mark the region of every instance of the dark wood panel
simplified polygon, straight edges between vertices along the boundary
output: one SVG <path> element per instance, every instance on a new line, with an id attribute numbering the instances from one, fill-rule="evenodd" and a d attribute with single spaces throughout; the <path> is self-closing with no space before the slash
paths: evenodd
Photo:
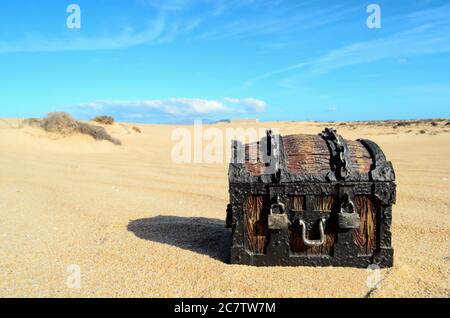
<path id="1" fill-rule="evenodd" d="M 269 236 L 267 225 L 267 223 L 269 208 L 268 200 L 266 196 L 249 196 L 246 201 L 244 206 L 245 224 L 245 246 L 249 251 L 264 254 L 268 242 Z"/>
<path id="2" fill-rule="evenodd" d="M 380 213 L 380 207 L 379 202 L 377 198 L 373 196 L 356 196 L 354 201 L 355 205 L 355 210 L 360 216 L 360 227 L 354 231 L 354 241 L 358 248 L 360 253 L 368 255 L 372 254 L 374 249 L 376 248 L 377 240 L 376 242 L 377 234 L 377 214 Z"/>

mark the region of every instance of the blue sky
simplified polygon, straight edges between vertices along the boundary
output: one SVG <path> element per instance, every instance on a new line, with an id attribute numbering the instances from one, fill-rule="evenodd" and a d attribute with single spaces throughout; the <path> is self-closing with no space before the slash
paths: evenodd
<path id="1" fill-rule="evenodd" d="M 180 123 L 194 119 L 257 118 L 264 120 L 360 120 L 450 117 L 450 2 L 437 0 L 355 1 L 176 0 L 172 1 L 148 0 L 57 0 L 1 0 L 0 8 L 0 117 L 40 117 L 51 111 L 68 111 L 78 118 L 87 119 L 95 115 L 110 114 L 124 121 L 158 123 L 163 122 Z M 65 9 L 74 2 L 81 8 L 81 29 L 69 29 L 65 23 L 69 14 Z M 368 29 L 366 8 L 373 2 L 381 7 L 381 28 Z"/>

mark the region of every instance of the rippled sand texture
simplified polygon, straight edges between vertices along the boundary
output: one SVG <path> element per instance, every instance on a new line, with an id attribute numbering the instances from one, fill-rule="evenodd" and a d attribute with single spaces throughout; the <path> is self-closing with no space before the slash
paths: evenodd
<path id="1" fill-rule="evenodd" d="M 381 288 L 371 290 L 366 283 L 373 274 L 364 269 L 343 268 L 281 267 L 261 268 L 226 264 L 229 231 L 224 228 L 225 210 L 228 199 L 227 164 L 176 164 L 171 162 L 171 133 L 177 126 L 137 125 L 143 133 L 132 130 L 132 124 L 116 124 L 106 128 L 112 135 L 122 141 L 123 146 L 116 146 L 106 141 L 95 141 L 90 136 L 76 135 L 65 138 L 30 127 L 20 128 L 19 120 L 0 120 L 0 296 L 89 297 L 103 296 L 188 297 L 324 297 L 449 296 L 450 188 L 450 128 L 446 121 L 412 123 L 405 125 L 393 122 L 365 123 L 260 123 L 258 127 L 279 128 L 282 133 L 318 133 L 326 126 L 333 126 L 348 139 L 369 138 L 378 143 L 393 163 L 397 173 L 398 197 L 393 212 L 393 243 L 395 250 L 395 266 L 391 269 L 381 270 Z M 79 265 L 81 273 L 80 288 L 70 288 L 73 276 L 71 264 Z M 238 125 L 222 123 L 213 126 L 222 129 Z"/>

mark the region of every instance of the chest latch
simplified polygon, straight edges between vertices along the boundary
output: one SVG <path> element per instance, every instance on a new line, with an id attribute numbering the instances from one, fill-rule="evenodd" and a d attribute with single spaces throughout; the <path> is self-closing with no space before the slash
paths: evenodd
<path id="1" fill-rule="evenodd" d="M 339 228 L 344 229 L 355 229 L 359 228 L 360 224 L 360 218 L 359 214 L 355 212 L 355 207 L 353 202 L 349 199 L 348 195 L 345 195 L 344 199 L 341 204 L 340 211 L 338 214 L 338 222 Z"/>
<path id="2" fill-rule="evenodd" d="M 291 224 L 291 223 L 285 210 L 285 205 L 281 202 L 280 201 L 279 196 L 277 196 L 277 203 L 272 204 L 270 209 L 270 213 L 268 217 L 268 228 L 272 230 L 276 230 L 287 229 Z"/>

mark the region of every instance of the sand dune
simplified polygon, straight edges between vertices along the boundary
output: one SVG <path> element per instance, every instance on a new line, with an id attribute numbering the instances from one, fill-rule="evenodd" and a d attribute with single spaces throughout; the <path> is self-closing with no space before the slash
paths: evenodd
<path id="1" fill-rule="evenodd" d="M 121 147 L 83 135 L 75 135 L 65 138 L 30 127 L 22 127 L 19 120 L 7 119 L 0 122 L 0 296 L 89 297 L 93 296 L 198 297 L 331 297 L 441 296 L 450 297 L 449 265 L 450 213 L 450 128 L 446 121 L 411 123 L 405 126 L 392 123 L 324 123 L 298 122 L 252 123 L 258 127 L 280 128 L 281 133 L 318 133 L 326 126 L 335 126 L 347 139 L 368 138 L 378 142 L 394 165 L 397 174 L 398 196 L 393 212 L 393 243 L 395 251 L 395 267 L 381 271 L 381 287 L 371 292 L 365 283 L 370 273 L 364 269 L 343 268 L 281 267 L 260 268 L 226 264 L 228 230 L 224 228 L 225 209 L 228 202 L 227 164 L 175 164 L 170 160 L 171 133 L 177 126 L 161 125 L 136 125 L 143 133 L 138 133 L 131 129 L 134 124 L 121 123 L 106 127 L 112 136 L 122 141 Z M 69 288 L 66 284 L 70 264 L 79 265 L 81 270 L 81 288 Z M 213 126 L 222 129 L 238 124 L 222 123 Z"/>

